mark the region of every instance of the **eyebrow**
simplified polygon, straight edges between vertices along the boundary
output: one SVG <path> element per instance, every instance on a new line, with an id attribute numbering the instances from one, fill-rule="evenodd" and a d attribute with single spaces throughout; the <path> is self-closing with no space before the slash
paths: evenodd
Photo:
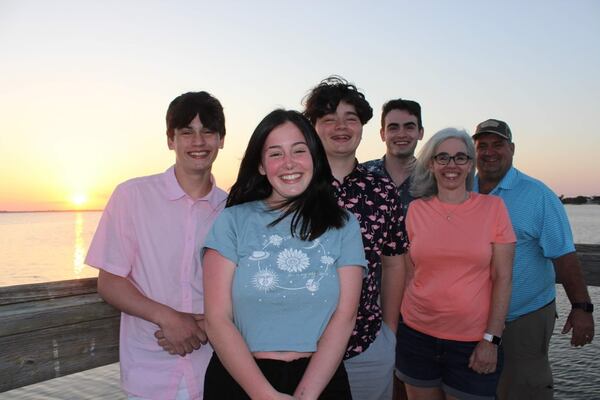
<path id="1" fill-rule="evenodd" d="M 387 128 L 403 126 L 406 127 L 417 126 L 417 123 L 413 122 L 414 121 L 410 121 L 403 124 L 398 123 L 396 122 L 392 122 L 387 125 Z"/>
<path id="2" fill-rule="evenodd" d="M 302 144 L 308 146 L 308 144 L 304 141 L 300 141 L 298 142 L 292 143 L 291 147 L 293 147 L 297 145 Z M 274 145 L 267 147 L 267 151 L 269 149 L 281 148 L 284 146 L 277 144 L 275 145 Z"/>

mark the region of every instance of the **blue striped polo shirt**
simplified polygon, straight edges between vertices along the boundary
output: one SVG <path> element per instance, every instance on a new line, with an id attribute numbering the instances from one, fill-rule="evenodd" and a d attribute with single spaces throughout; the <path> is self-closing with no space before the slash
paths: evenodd
<path id="1" fill-rule="evenodd" d="M 575 251 L 572 233 L 565 210 L 557 195 L 542 182 L 527 175 L 512 167 L 490 194 L 500 196 L 507 206 L 517 239 L 513 271 L 512 292 L 509 311 L 506 319 L 509 321 L 536 310 L 555 299 L 555 273 L 552 260 Z M 474 190 L 479 192 L 478 179 L 476 176 Z"/>

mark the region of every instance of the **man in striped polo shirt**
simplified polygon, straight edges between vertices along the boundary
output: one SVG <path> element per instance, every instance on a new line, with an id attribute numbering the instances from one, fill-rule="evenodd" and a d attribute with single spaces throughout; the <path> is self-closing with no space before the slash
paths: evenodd
<path id="1" fill-rule="evenodd" d="M 563 334 L 572 331 L 571 345 L 582 346 L 591 343 L 594 335 L 593 308 L 583 277 L 582 270 L 576 254 L 571 231 L 565 210 L 555 193 L 540 181 L 526 175 L 512 166 L 515 147 L 510 129 L 505 122 L 493 119 L 479 123 L 473 136 L 476 145 L 478 173 L 473 191 L 500 196 L 504 200 L 509 212 L 517 240 L 513 271 L 512 296 L 503 338 L 505 364 L 498 387 L 498 399 L 553 399 L 553 379 L 548 357 L 548 348 L 556 317 L 555 294 L 555 270 L 572 304 L 572 309 L 562 330 Z"/>

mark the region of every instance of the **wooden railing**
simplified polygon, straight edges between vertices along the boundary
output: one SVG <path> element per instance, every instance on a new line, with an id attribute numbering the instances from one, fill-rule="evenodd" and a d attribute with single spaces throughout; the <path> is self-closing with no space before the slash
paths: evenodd
<path id="1" fill-rule="evenodd" d="M 119 321 L 119 312 L 102 300 L 97 293 L 95 278 L 4 287 L 0 287 L 0 392 L 112 363 L 118 361 Z M 581 260 L 587 284 L 591 286 L 600 286 L 600 245 L 577 245 L 578 254 Z"/>
<path id="2" fill-rule="evenodd" d="M 118 361 L 119 320 L 120 313 L 101 299 L 97 293 L 96 278 L 23 285 L 0 288 L 0 392 L 61 376 L 104 365 Z"/>

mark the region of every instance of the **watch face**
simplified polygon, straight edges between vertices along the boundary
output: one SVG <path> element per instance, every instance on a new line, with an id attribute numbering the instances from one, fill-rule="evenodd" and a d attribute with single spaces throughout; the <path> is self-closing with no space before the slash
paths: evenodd
<path id="1" fill-rule="evenodd" d="M 483 338 L 485 340 L 496 345 L 500 345 L 502 341 L 501 337 L 496 336 L 488 333 L 484 333 Z"/>

